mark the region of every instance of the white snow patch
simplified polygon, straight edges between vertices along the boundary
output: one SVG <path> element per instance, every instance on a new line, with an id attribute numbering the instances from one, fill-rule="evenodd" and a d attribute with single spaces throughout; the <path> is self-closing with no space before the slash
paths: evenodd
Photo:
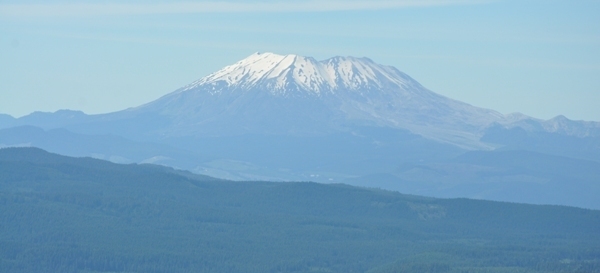
<path id="1" fill-rule="evenodd" d="M 248 57 L 194 82 L 179 91 L 182 92 L 202 86 L 212 86 L 209 92 L 214 93 L 221 92 L 219 86 L 230 88 L 234 87 L 245 89 L 250 89 L 256 87 L 268 87 L 274 91 L 285 93 L 289 87 L 295 85 L 304 90 L 318 95 L 324 92 L 333 92 L 338 89 L 355 90 L 368 88 L 380 88 L 386 85 L 395 85 L 402 86 L 413 80 L 392 67 L 379 65 L 366 58 L 344 57 L 336 57 L 317 62 L 314 58 L 295 55 L 280 55 L 272 53 L 254 53 Z"/>

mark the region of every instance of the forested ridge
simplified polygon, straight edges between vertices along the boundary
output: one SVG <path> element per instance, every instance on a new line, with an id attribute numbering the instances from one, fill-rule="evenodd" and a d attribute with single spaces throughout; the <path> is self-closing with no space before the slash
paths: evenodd
<path id="1" fill-rule="evenodd" d="M 89 158 L 71 158 L 48 153 L 34 148 L 0 148 L 0 272 L 364 272 L 375 273 L 398 272 L 600 272 L 600 211 L 558 206 L 540 206 L 461 199 L 437 199 L 405 195 L 399 193 L 337 184 L 329 185 L 306 182 L 289 183 L 225 181 L 153 165 L 121 165 Z"/>

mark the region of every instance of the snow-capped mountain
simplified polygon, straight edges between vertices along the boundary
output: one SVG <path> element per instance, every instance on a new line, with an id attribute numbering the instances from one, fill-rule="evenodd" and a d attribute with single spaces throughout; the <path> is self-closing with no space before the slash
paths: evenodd
<path id="1" fill-rule="evenodd" d="M 319 96 L 345 90 L 364 91 L 375 89 L 383 89 L 390 86 L 402 86 L 406 87 L 415 82 L 406 75 L 392 67 L 378 65 L 366 58 L 342 57 L 336 57 L 320 62 L 313 58 L 294 55 L 279 55 L 271 53 L 255 53 L 245 59 L 226 67 L 183 88 L 178 92 L 183 92 L 197 88 L 209 86 L 215 88 L 208 92 L 214 94 L 228 90 L 262 89 L 278 96 L 296 96 L 301 94 Z"/>
<path id="2" fill-rule="evenodd" d="M 113 113 L 90 116 L 71 111 L 60 111 L 56 113 L 37 113 L 18 119 L 7 119 L 0 128 L 16 125 L 34 125 L 49 129 L 64 127 L 82 133 L 110 133 L 135 139 L 156 140 L 178 137 L 212 137 L 251 135 L 321 136 L 336 133 L 356 133 L 356 127 L 372 127 L 405 130 L 424 137 L 468 149 L 493 149 L 503 145 L 497 141 L 505 137 L 489 136 L 503 131 L 521 135 L 518 130 L 530 133 L 538 132 L 577 137 L 600 137 L 600 122 L 573 121 L 561 116 L 548 120 L 536 119 L 519 113 L 504 115 L 492 110 L 477 107 L 439 95 L 429 90 L 404 73 L 393 67 L 378 64 L 367 58 L 335 57 L 321 61 L 297 55 L 280 55 L 272 53 L 255 53 L 236 63 L 228 66 L 147 104 Z"/>
<path id="3" fill-rule="evenodd" d="M 406 193 L 444 197 L 473 197 L 515 202 L 538 202 L 575 205 L 597 208 L 598 178 L 597 164 L 600 160 L 600 122 L 574 121 L 561 116 L 548 120 L 541 120 L 517 113 L 504 115 L 494 111 L 477 107 L 436 94 L 396 68 L 378 64 L 366 58 L 336 57 L 321 61 L 308 57 L 267 53 L 256 53 L 147 104 L 108 114 L 90 115 L 75 111 L 39 112 L 17 119 L 0 115 L 0 147 L 30 145 L 69 155 L 106 158 L 120 162 L 157 163 L 222 178 L 240 180 L 295 180 L 343 183 L 401 191 Z"/>
<path id="4" fill-rule="evenodd" d="M 439 95 L 427 89 L 410 77 L 393 67 L 378 64 L 367 58 L 339 57 L 318 61 L 313 58 L 294 55 L 279 55 L 272 53 L 255 53 L 244 59 L 198 80 L 151 103 L 127 110 L 133 113 L 151 112 L 170 117 L 174 120 L 171 126 L 159 133 L 170 135 L 232 135 L 250 133 L 293 134 L 318 134 L 348 130 L 354 125 L 399 128 L 406 129 L 426 137 L 467 147 L 480 147 L 478 140 L 483 129 L 494 122 L 502 123 L 504 116 L 496 111 L 476 107 Z"/>

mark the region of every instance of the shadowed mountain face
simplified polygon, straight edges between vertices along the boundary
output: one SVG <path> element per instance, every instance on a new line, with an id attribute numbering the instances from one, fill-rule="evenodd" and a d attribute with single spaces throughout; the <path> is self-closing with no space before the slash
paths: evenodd
<path id="1" fill-rule="evenodd" d="M 571 121 L 561 116 L 545 121 L 518 114 L 505 115 L 444 97 L 429 90 L 407 75 L 392 67 L 378 64 L 366 58 L 336 57 L 321 61 L 308 57 L 267 53 L 256 53 L 147 104 L 117 112 L 99 115 L 86 115 L 82 112 L 63 110 L 52 113 L 36 113 L 17 119 L 7 116 L 0 117 L 0 146 L 35 146 L 73 156 L 93 156 L 120 162 L 152 162 L 234 180 L 256 180 L 340 182 L 439 196 L 485 198 L 497 200 L 574 205 L 599 208 L 600 201 L 581 202 L 576 196 L 582 192 L 599 194 L 592 179 L 577 180 L 580 186 L 565 191 L 573 177 L 568 169 L 561 175 L 536 172 L 511 177 L 512 169 L 497 168 L 497 172 L 475 172 L 481 167 L 474 163 L 465 168 L 459 163 L 461 154 L 473 151 L 489 151 L 490 163 L 494 157 L 510 157 L 507 161 L 521 162 L 526 170 L 534 163 L 519 161 L 522 156 L 518 151 L 532 151 L 546 162 L 552 162 L 552 155 L 600 163 L 600 122 Z M 438 172 L 439 169 L 459 168 L 473 175 L 468 177 L 456 171 Z M 552 175 L 551 184 L 537 182 L 546 180 Z M 530 190 L 513 194 L 524 186 Z M 596 173 L 586 173 L 585 177 L 596 177 Z M 513 153 L 498 153 L 502 151 L 517 151 Z M 420 166 L 409 170 L 405 166 Z"/>
<path id="2" fill-rule="evenodd" d="M 33 148 L 8 148 L 0 150 L 0 272 L 340 272 L 365 272 L 378 273 L 401 272 L 525 272 L 529 273 L 556 272 L 599 272 L 600 211 L 557 206 L 540 206 L 460 199 L 435 199 L 337 184 L 331 185 L 312 183 L 234 182 L 210 178 L 155 165 L 117 164 L 90 158 L 76 158 L 61 156 Z M 464 157 L 467 163 L 478 155 Z"/>

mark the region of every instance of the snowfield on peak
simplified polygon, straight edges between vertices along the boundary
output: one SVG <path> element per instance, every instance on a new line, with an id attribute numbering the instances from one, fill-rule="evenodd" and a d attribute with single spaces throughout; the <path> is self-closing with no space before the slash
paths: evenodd
<path id="1" fill-rule="evenodd" d="M 403 73 L 392 67 L 379 65 L 367 58 L 343 57 L 335 57 L 322 61 L 318 61 L 313 58 L 294 55 L 280 55 L 272 53 L 256 53 L 232 65 L 228 66 L 189 85 L 180 90 L 182 92 L 204 86 L 211 86 L 208 92 L 213 94 L 221 91 L 225 88 L 234 89 L 266 88 L 274 94 L 284 95 L 293 90 L 303 90 L 309 94 L 320 95 L 327 93 L 333 93 L 338 90 L 354 90 L 384 88 L 388 86 L 404 86 L 408 84 L 415 84 L 416 82 Z"/>

